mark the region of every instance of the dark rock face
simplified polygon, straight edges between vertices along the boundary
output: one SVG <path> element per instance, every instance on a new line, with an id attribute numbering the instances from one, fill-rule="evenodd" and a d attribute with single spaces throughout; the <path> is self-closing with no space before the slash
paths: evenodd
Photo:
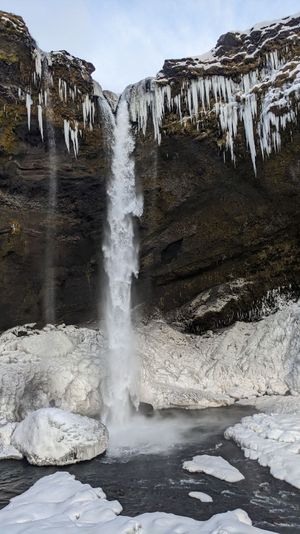
<path id="1" fill-rule="evenodd" d="M 271 157 L 261 167 L 256 179 L 253 173 L 251 163 L 243 160 L 236 169 L 230 162 L 226 165 L 210 139 L 199 141 L 187 135 L 173 134 L 163 136 L 161 147 L 155 147 L 148 138 L 139 144 L 137 150 L 137 170 L 144 187 L 145 209 L 141 230 L 141 274 L 140 281 L 152 296 L 152 304 L 168 312 L 191 301 L 200 293 L 227 283 L 227 295 L 233 293 L 229 283 L 242 278 L 248 282 L 250 290 L 246 299 L 235 298 L 231 303 L 229 316 L 213 314 L 206 326 L 211 329 L 215 323 L 221 327 L 239 318 L 245 318 L 269 290 L 290 285 L 296 290 L 300 283 L 300 156 L 299 149 L 300 135 L 295 131 L 294 141 L 288 143 L 280 153 Z M 190 324 L 191 315 L 186 308 L 186 315 L 180 314 L 182 320 Z"/>
<path id="2" fill-rule="evenodd" d="M 4 329 L 13 325 L 36 321 L 43 322 L 43 296 L 45 288 L 45 249 L 47 225 L 55 227 L 54 245 L 55 279 L 57 302 L 57 321 L 78 322 L 97 317 L 97 294 L 99 290 L 101 242 L 105 212 L 105 200 L 107 164 L 97 107 L 95 125 L 92 131 L 82 128 L 82 104 L 80 98 L 72 104 L 62 101 L 58 93 L 59 79 L 65 80 L 69 87 L 77 86 L 83 95 L 88 94 L 93 102 L 92 65 L 72 57 L 63 52 L 52 55 L 50 70 L 54 81 L 50 89 L 54 115 L 47 119 L 52 121 L 56 139 L 57 175 L 58 189 L 55 219 L 48 220 L 48 197 L 50 170 L 49 149 L 44 109 L 44 143 L 41 139 L 37 116 L 38 93 L 44 90 L 41 80 L 33 82 L 35 44 L 22 20 L 14 16 L 0 13 L 0 193 L 1 212 L 0 225 L 0 328 Z M 79 141 L 80 158 L 68 153 L 64 138 L 64 119 L 68 119 L 73 126 L 76 120 L 83 131 Z M 31 110 L 31 128 L 28 132 L 26 109 L 24 99 L 18 97 L 21 90 L 23 94 L 30 92 L 33 102 Z"/>
<path id="3" fill-rule="evenodd" d="M 138 226 L 141 262 L 140 276 L 135 286 L 135 302 L 142 302 L 149 313 L 158 308 L 172 321 L 188 331 L 198 333 L 228 325 L 237 319 L 250 320 L 259 316 L 262 304 L 278 288 L 292 296 L 297 295 L 300 284 L 300 142 L 299 121 L 292 122 L 292 140 L 288 129 L 281 134 L 281 150 L 264 159 L 257 155 L 257 177 L 254 173 L 243 132 L 239 126 L 235 141 L 236 163 L 223 160 L 224 134 L 213 111 L 203 116 L 197 128 L 187 121 L 180 122 L 175 112 L 168 111 L 163 118 L 161 145 L 154 140 L 150 122 L 145 137 L 138 131 L 135 154 L 137 182 L 144 195 L 144 215 Z M 106 208 L 105 192 L 109 166 L 104 130 L 95 95 L 92 78 L 93 66 L 62 51 L 42 58 L 42 73 L 47 68 L 51 83 L 45 86 L 45 75 L 39 77 L 36 64 L 37 48 L 21 18 L 0 12 L 0 295 L 0 329 L 33 321 L 44 322 L 43 297 L 45 289 L 45 255 L 47 228 L 54 227 L 54 251 L 57 321 L 80 322 L 96 318 L 102 274 L 101 248 Z M 167 60 L 157 79 L 161 84 L 172 83 L 172 91 L 192 77 L 231 74 L 234 80 L 262 65 L 264 54 L 282 50 L 289 42 L 288 60 L 299 56 L 299 20 L 287 19 L 266 28 L 260 26 L 247 33 L 229 33 L 221 36 L 209 59 Z M 49 220 L 48 201 L 51 162 L 47 120 L 55 131 L 58 187 L 56 213 Z M 44 137 L 42 142 L 38 117 L 38 100 L 42 98 Z M 293 81 L 293 64 L 290 73 L 284 71 L 276 83 L 277 88 L 283 87 L 287 75 Z M 30 132 L 27 125 L 26 98 L 32 98 Z M 46 91 L 51 99 L 52 111 L 47 114 L 43 95 Z M 114 108 L 117 99 L 110 91 L 104 91 L 104 96 Z M 79 144 L 78 158 L 73 152 L 75 139 Z M 274 117 L 282 112 L 274 106 Z M 66 134 L 70 147 L 68 152 Z"/>
<path id="4" fill-rule="evenodd" d="M 238 319 L 251 320 L 259 317 L 262 304 L 270 293 L 276 296 L 269 304 L 276 309 L 277 288 L 292 298 L 299 295 L 300 279 L 300 151 L 298 80 L 300 18 L 288 17 L 267 26 L 258 25 L 247 32 L 224 34 L 219 40 L 215 49 L 205 56 L 167 61 L 152 83 L 156 89 L 140 88 L 157 105 L 155 91 L 169 90 L 169 105 L 165 105 L 161 121 L 161 144 L 157 147 L 151 139 L 152 123 L 148 121 L 146 136 L 140 134 L 136 148 L 137 170 L 145 195 L 145 211 L 141 228 L 141 263 L 140 294 L 150 295 L 152 306 L 158 306 L 168 318 L 187 330 L 197 333 L 226 326 Z M 270 144 L 266 154 L 264 144 L 269 136 L 275 138 L 279 131 L 276 124 L 283 124 L 282 118 L 290 105 L 296 115 L 290 131 L 280 129 L 281 142 L 278 151 Z M 256 106 L 243 121 L 231 111 L 248 105 L 251 97 Z M 247 129 L 253 128 L 254 135 L 251 153 L 255 155 L 256 170 L 251 164 Z M 235 93 L 221 90 L 216 99 L 214 92 L 218 83 L 229 84 Z M 235 163 L 227 162 L 230 145 L 228 139 L 234 143 Z M 242 279 L 243 284 L 239 291 L 231 285 Z M 231 125 L 235 120 L 236 132 L 232 138 Z M 268 119 L 271 119 L 269 132 L 265 136 Z M 178 109 L 178 94 L 181 100 L 180 113 Z"/>

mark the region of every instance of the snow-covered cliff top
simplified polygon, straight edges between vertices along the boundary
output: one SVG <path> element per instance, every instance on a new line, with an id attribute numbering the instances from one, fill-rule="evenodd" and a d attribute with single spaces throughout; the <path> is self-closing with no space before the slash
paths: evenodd
<path id="1" fill-rule="evenodd" d="M 226 73 L 241 69 L 246 72 L 260 65 L 263 60 L 263 56 L 276 48 L 279 51 L 286 53 L 289 48 L 299 45 L 300 23 L 300 13 L 274 21 L 260 23 L 247 30 L 239 32 L 237 31 L 229 32 L 221 36 L 217 42 L 216 47 L 207 53 L 199 56 L 190 57 L 179 59 L 169 59 L 165 61 L 163 68 L 158 74 L 158 78 L 162 79 L 166 77 L 181 76 L 208 75 Z"/>
<path id="2" fill-rule="evenodd" d="M 177 115 L 183 129 L 188 121 L 194 124 L 198 130 L 205 129 L 205 122 L 216 117 L 219 124 L 219 146 L 223 146 L 225 156 L 227 150 L 232 161 L 236 163 L 236 140 L 242 126 L 247 148 L 250 152 L 254 173 L 257 174 L 257 156 L 265 157 L 280 150 L 282 142 L 282 132 L 287 129 L 290 134 L 298 120 L 300 93 L 300 14 L 274 22 L 259 24 L 244 32 L 230 32 L 220 37 L 215 48 L 205 55 L 177 60 L 166 60 L 162 69 L 155 78 L 143 81 L 131 87 L 130 105 L 131 117 L 145 135 L 149 116 L 151 114 L 155 137 L 160 144 L 164 123 L 164 117 L 169 113 Z"/>

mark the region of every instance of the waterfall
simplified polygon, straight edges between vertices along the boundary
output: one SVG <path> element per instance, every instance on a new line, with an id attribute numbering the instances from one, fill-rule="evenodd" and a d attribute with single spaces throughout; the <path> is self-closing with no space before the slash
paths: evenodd
<path id="1" fill-rule="evenodd" d="M 107 278 L 107 286 L 105 310 L 105 321 L 107 340 L 106 384 L 104 390 L 104 402 L 106 409 L 105 419 L 111 422 L 121 424 L 127 421 L 130 416 L 131 407 L 136 398 L 136 390 L 138 370 L 137 359 L 135 355 L 133 330 L 131 319 L 131 294 L 132 278 L 138 274 L 138 246 L 135 240 L 134 231 L 134 217 L 142 216 L 143 204 L 142 199 L 137 197 L 136 190 L 134 161 L 132 155 L 135 145 L 134 138 L 132 134 L 128 106 L 125 96 L 122 96 L 119 102 L 116 118 L 112 133 L 113 137 L 111 172 L 107 193 L 108 200 L 107 213 L 107 234 L 103 245 L 104 265 Z"/>
<path id="2" fill-rule="evenodd" d="M 53 125 L 54 113 L 51 97 L 51 91 L 52 79 L 49 70 L 49 63 L 50 58 L 45 57 L 43 64 L 44 69 L 45 91 L 46 124 L 47 138 L 49 169 L 48 196 L 48 202 L 46 222 L 46 234 L 45 247 L 44 270 L 45 275 L 44 298 L 43 306 L 44 308 L 44 319 L 46 323 L 55 323 L 56 315 L 55 275 L 55 257 L 56 221 L 55 223 L 57 200 L 57 157 L 56 150 L 55 133 Z"/>

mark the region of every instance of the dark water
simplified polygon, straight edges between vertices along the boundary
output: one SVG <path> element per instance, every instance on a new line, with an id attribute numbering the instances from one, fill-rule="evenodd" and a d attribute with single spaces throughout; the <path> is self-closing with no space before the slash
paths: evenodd
<path id="1" fill-rule="evenodd" d="M 126 515 L 133 516 L 143 512 L 161 511 L 184 515 L 200 520 L 204 520 L 217 513 L 240 508 L 248 512 L 255 526 L 283 534 L 300 534 L 300 491 L 293 487 L 270 476 L 267 468 L 260 467 L 257 462 L 245 459 L 242 453 L 234 443 L 224 440 L 223 435 L 224 429 L 238 421 L 244 416 L 252 413 L 252 408 L 232 407 L 205 410 L 200 412 L 184 412 L 184 419 L 189 418 L 191 424 L 180 443 L 159 454 L 125 454 L 115 458 L 108 455 L 60 469 L 74 474 L 81 482 L 102 487 L 109 499 L 119 499 Z M 1 461 L 0 466 L 0 507 L 6 505 L 10 498 L 23 492 L 41 477 L 53 473 L 61 468 L 41 468 L 31 466 L 25 461 Z M 182 462 L 197 454 L 221 455 L 244 474 L 246 480 L 236 483 L 228 483 L 203 474 L 190 474 L 182 469 Z M 188 496 L 189 491 L 202 491 L 212 496 L 214 503 L 203 503 Z M 178 412 L 169 412 L 164 415 L 167 422 L 178 417 Z"/>

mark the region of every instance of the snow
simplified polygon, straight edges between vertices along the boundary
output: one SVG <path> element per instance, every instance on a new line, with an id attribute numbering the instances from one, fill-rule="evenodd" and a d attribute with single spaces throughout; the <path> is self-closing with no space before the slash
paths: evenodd
<path id="1" fill-rule="evenodd" d="M 107 449 L 108 443 L 108 434 L 106 428 L 100 422 L 93 419 L 68 412 L 55 408 L 44 408 L 31 413 L 20 423 L 16 427 L 11 436 L 11 443 L 32 465 L 64 465 L 76 463 L 80 461 L 89 460 L 102 453 Z"/>
<path id="2" fill-rule="evenodd" d="M 23 455 L 11 444 L 11 438 L 14 431 L 18 423 L 9 423 L 3 422 L 0 425 L 0 460 L 5 459 L 22 459 Z"/>
<path id="3" fill-rule="evenodd" d="M 12 422 L 21 420 L 32 410 L 52 406 L 83 415 L 94 417 L 100 416 L 102 406 L 101 387 L 104 374 L 103 360 L 100 349 L 103 344 L 103 339 L 100 333 L 90 329 L 62 325 L 58 327 L 46 327 L 41 330 L 34 330 L 31 326 L 17 327 L 3 333 L 0 337 L 0 417 Z"/>
<path id="4" fill-rule="evenodd" d="M 202 492 L 192 491 L 193 492 L 189 492 L 189 496 L 193 498 L 197 499 L 204 503 L 208 503 L 213 502 L 213 500 L 211 496 L 207 494 Z"/>
<path id="5" fill-rule="evenodd" d="M 227 429 L 224 436 L 228 439 L 233 439 L 242 449 L 246 457 L 258 461 L 260 465 L 269 467 L 272 475 L 276 478 L 283 480 L 300 489 L 300 405 L 297 412 L 286 414 L 268 414 L 262 413 L 243 418 L 241 422 L 234 426 Z"/>
<path id="6" fill-rule="evenodd" d="M 189 518 L 158 512 L 144 514 L 131 518 L 124 515 L 120 516 L 123 506 L 117 501 L 108 501 L 102 490 L 76 481 L 71 474 L 63 472 L 58 472 L 52 475 L 42 478 L 20 496 L 14 497 L 6 507 L 0 511 L 1 534 L 24 534 L 28 532 L 32 534 L 39 534 L 43 532 L 49 534 L 62 533 L 75 534 L 80 531 L 86 534 L 180 534 L 222 534 L 263 534 L 268 532 L 253 527 L 250 519 L 246 512 L 240 509 L 216 515 L 205 521 L 197 521 Z"/>
<path id="7" fill-rule="evenodd" d="M 299 396 L 275 396 L 270 395 L 262 397 L 252 397 L 244 399 L 239 400 L 237 404 L 245 406 L 253 406 L 262 412 L 272 414 L 272 413 L 281 414 L 279 413 L 288 414 L 294 414 L 299 412 L 300 402 Z"/>
<path id="8" fill-rule="evenodd" d="M 228 482 L 237 482 L 243 480 L 244 476 L 233 466 L 221 456 L 209 456 L 211 455 L 202 455 L 194 456 L 191 461 L 185 461 L 183 464 L 183 468 L 188 471 L 192 473 L 199 473 L 203 472 L 207 474 Z"/>
<path id="9" fill-rule="evenodd" d="M 300 392 L 299 360 L 300 346 L 299 330 L 300 326 L 300 310 L 299 303 L 286 304 L 278 311 L 258 321 L 250 323 L 238 322 L 218 333 L 199 336 L 184 334 L 159 319 L 139 328 L 138 347 L 142 365 L 141 387 L 140 398 L 156 408 L 176 407 L 191 408 L 201 408 L 231 404 L 240 398 L 257 397 L 265 395 L 284 395 L 291 392 L 298 396 Z"/>
<path id="10" fill-rule="evenodd" d="M 136 344 L 140 365 L 140 388 L 137 392 L 140 401 L 151 404 L 155 408 L 181 407 L 186 408 L 202 408 L 229 405 L 240 399 L 249 399 L 266 395 L 285 395 L 291 391 L 299 399 L 300 388 L 299 365 L 300 343 L 299 333 L 300 323 L 300 303 L 283 303 L 277 312 L 252 323 L 238 322 L 218 333 L 209 332 L 202 336 L 188 335 L 159 320 L 139 325 L 136 329 Z M 38 330 L 29 325 L 14 328 L 0 335 L 0 416 L 10 422 L 21 421 L 30 411 L 51 406 L 96 418 L 104 412 L 102 394 L 106 375 L 105 354 L 107 349 L 103 334 L 97 330 L 62 325 Z"/>

